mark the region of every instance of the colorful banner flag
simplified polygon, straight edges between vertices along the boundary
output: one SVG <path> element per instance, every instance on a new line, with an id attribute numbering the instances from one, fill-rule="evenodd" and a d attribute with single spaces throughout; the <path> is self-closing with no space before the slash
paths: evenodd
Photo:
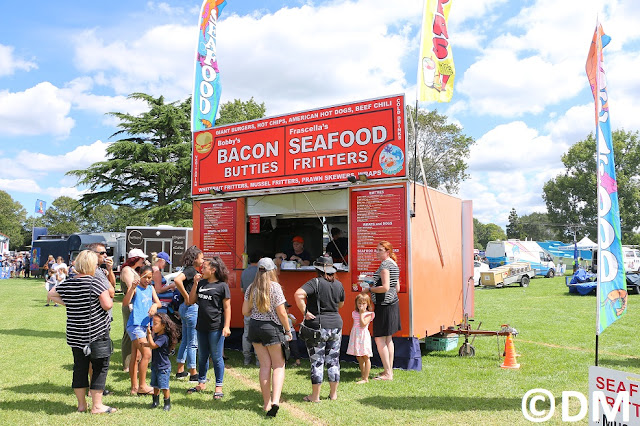
<path id="1" fill-rule="evenodd" d="M 46 209 L 46 202 L 42 200 L 37 199 L 35 205 L 35 213 L 38 214 L 44 214 Z"/>
<path id="2" fill-rule="evenodd" d="M 214 127 L 221 93 L 221 88 L 217 58 L 217 49 L 216 45 L 217 35 L 217 23 L 221 12 L 226 4 L 226 0 L 204 0 L 201 9 L 198 42 L 196 53 L 194 85 L 192 100 L 192 122 L 191 129 L 193 133 Z"/>
<path id="3" fill-rule="evenodd" d="M 586 71 L 595 101 L 596 140 L 597 160 L 598 228 L 597 314 L 596 325 L 598 335 L 626 312 L 627 300 L 626 278 L 624 269 L 621 238 L 620 219 L 617 186 L 609 111 L 608 97 L 605 77 L 603 49 L 610 41 L 610 37 L 604 34 L 602 26 L 597 22 L 586 64 Z"/>
<path id="4" fill-rule="evenodd" d="M 447 22 L 452 0 L 426 0 L 423 16 L 422 34 L 417 82 L 418 86 L 418 100 L 425 101 L 448 102 L 452 99 L 455 69 L 447 28 Z"/>

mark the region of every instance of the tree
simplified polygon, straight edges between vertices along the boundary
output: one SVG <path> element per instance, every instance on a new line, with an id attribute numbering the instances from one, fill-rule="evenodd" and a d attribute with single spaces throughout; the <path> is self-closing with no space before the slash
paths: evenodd
<path id="1" fill-rule="evenodd" d="M 220 117 L 216 120 L 215 127 L 219 126 L 236 123 L 262 118 L 266 112 L 265 103 L 257 104 L 252 97 L 249 101 L 244 102 L 239 99 L 236 99 L 232 102 L 226 102 L 220 106 Z"/>
<path id="2" fill-rule="evenodd" d="M 0 233 L 4 234 L 10 238 L 10 249 L 14 250 L 22 248 L 29 241 L 29 234 L 25 231 L 26 215 L 26 211 L 20 203 L 14 200 L 7 192 L 0 190 Z"/>
<path id="3" fill-rule="evenodd" d="M 499 226 L 493 223 L 483 224 L 475 218 L 473 219 L 474 227 L 474 248 L 481 250 L 485 250 L 488 242 L 498 240 L 506 240 L 506 235 L 503 229 Z"/>
<path id="4" fill-rule="evenodd" d="M 118 126 L 120 130 L 111 136 L 126 136 L 107 147 L 107 160 L 95 163 L 85 170 L 74 170 L 67 173 L 79 178 L 79 184 L 87 185 L 89 189 L 80 199 L 86 214 L 98 206 L 111 205 L 122 207 L 129 206 L 136 211 L 144 210 L 151 224 L 172 224 L 182 226 L 191 226 L 192 214 L 191 189 L 191 141 L 192 137 L 190 123 L 191 99 L 166 104 L 162 96 L 155 98 L 143 93 L 133 93 L 128 98 L 146 101 L 150 110 L 137 116 L 116 112 L 109 113 L 120 120 Z M 220 105 L 221 116 L 217 124 L 260 118 L 264 115 L 264 104 L 258 105 L 252 99 L 245 103 L 238 100 Z"/>
<path id="5" fill-rule="evenodd" d="M 420 109 L 417 120 L 418 130 L 418 144 L 417 155 L 422 161 L 425 171 L 427 184 L 434 188 L 443 189 L 449 192 L 457 192 L 460 183 L 468 177 L 466 160 L 469 156 L 470 146 L 475 143 L 474 139 L 463 134 L 461 128 L 455 124 L 448 124 L 446 116 L 438 114 L 437 110 L 426 112 Z M 415 130 L 408 119 L 408 157 L 413 157 L 415 142 Z M 408 163 L 408 174 L 413 179 L 416 163 L 418 167 L 416 181 L 423 181 L 418 163 L 412 158 Z M 411 115 L 415 121 L 415 108 L 407 105 L 407 116 Z"/>
<path id="6" fill-rule="evenodd" d="M 135 209 L 130 206 L 122 206 L 115 208 L 110 205 L 101 205 L 92 210 L 89 214 L 85 216 L 85 224 L 82 230 L 84 232 L 124 232 L 127 226 L 146 226 L 151 225 L 150 218 L 144 209 Z"/>
<path id="7" fill-rule="evenodd" d="M 561 157 L 566 169 L 563 173 L 546 182 L 543 188 L 543 197 L 546 203 L 549 218 L 552 223 L 583 226 L 583 231 L 590 235 L 597 235 L 596 172 L 596 141 L 592 133 L 586 139 L 578 142 L 570 148 L 568 152 Z M 622 235 L 622 242 L 630 243 L 639 239 L 633 231 L 640 223 L 640 183 L 638 172 L 640 165 L 640 138 L 637 132 L 627 132 L 623 130 L 615 130 L 612 136 L 616 167 L 616 173 Z M 561 232 L 563 239 L 572 238 L 567 227 Z"/>
<path id="8" fill-rule="evenodd" d="M 559 229 L 552 224 L 546 213 L 541 213 L 535 212 L 528 215 L 519 216 L 519 222 L 525 237 L 535 241 L 540 241 L 553 240 L 557 238 L 557 230 Z"/>
<path id="9" fill-rule="evenodd" d="M 48 228 L 47 233 L 51 235 L 70 234 L 77 233 L 83 231 L 85 227 L 85 221 L 83 216 L 82 207 L 78 201 L 66 196 L 62 196 L 55 199 L 51 204 L 42 217 L 37 219 L 37 226 L 44 226 Z"/>
<path id="10" fill-rule="evenodd" d="M 509 221 L 506 228 L 506 232 L 507 238 L 516 239 L 524 239 L 525 236 L 516 211 L 513 207 L 508 218 Z"/>

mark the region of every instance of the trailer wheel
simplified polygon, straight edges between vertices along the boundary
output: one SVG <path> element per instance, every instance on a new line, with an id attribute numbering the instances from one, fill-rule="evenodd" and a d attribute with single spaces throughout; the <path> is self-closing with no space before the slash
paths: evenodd
<path id="1" fill-rule="evenodd" d="M 469 343 L 465 343 L 460 347 L 459 352 L 459 356 L 462 357 L 467 357 L 467 356 L 471 357 L 475 356 L 475 348 Z"/>
<path id="2" fill-rule="evenodd" d="M 521 287 L 528 287 L 530 280 L 530 279 L 527 275 L 523 275 L 521 279 L 520 284 Z"/>
<path id="3" fill-rule="evenodd" d="M 553 269 L 549 269 L 549 270 L 546 276 L 548 278 L 554 278 L 555 274 L 555 270 Z"/>

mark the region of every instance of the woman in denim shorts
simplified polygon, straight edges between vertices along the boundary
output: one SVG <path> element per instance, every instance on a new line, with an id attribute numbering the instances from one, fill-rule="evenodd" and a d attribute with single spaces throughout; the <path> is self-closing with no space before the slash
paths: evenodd
<path id="1" fill-rule="evenodd" d="M 263 408 L 267 416 L 275 417 L 279 409 L 280 399 L 284 381 L 285 371 L 285 361 L 281 344 L 291 340 L 291 332 L 285 308 L 285 298 L 280 285 L 277 280 L 276 266 L 271 258 L 261 258 L 258 263 L 258 272 L 253 282 L 246 290 L 242 310 L 243 315 L 250 316 L 248 339 L 253 344 L 254 350 L 260 364 L 259 378 L 263 399 Z"/>

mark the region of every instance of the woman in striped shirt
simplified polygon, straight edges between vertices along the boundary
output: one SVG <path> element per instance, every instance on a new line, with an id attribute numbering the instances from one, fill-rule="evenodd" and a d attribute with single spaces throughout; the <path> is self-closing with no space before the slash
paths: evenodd
<path id="1" fill-rule="evenodd" d="M 88 349 L 91 342 L 100 339 L 109 338 L 110 326 L 108 310 L 112 308 L 113 302 L 106 284 L 94 276 L 98 261 L 97 255 L 92 250 L 83 250 L 76 259 L 76 268 L 78 274 L 64 281 L 49 291 L 49 297 L 56 302 L 66 306 L 67 320 L 66 328 L 67 344 L 71 347 L 74 360 L 72 385 L 78 401 L 78 411 L 83 412 L 87 410 L 86 394 L 89 386 L 92 399 L 92 414 L 116 412 L 115 408 L 109 407 L 102 404 L 102 398 L 109 366 L 110 357 L 95 359 L 90 358 Z M 90 386 L 88 377 L 90 364 L 93 370 Z"/>
<path id="2" fill-rule="evenodd" d="M 398 293 L 399 289 L 399 269 L 397 263 L 397 258 L 393 251 L 392 245 L 387 241 L 381 241 L 377 248 L 376 254 L 381 263 L 378 269 L 374 274 L 374 285 L 369 289 L 375 306 L 375 318 L 373 322 L 373 335 L 383 366 L 383 372 L 373 379 L 378 380 L 393 380 L 394 344 L 391 336 L 401 329 Z"/>

